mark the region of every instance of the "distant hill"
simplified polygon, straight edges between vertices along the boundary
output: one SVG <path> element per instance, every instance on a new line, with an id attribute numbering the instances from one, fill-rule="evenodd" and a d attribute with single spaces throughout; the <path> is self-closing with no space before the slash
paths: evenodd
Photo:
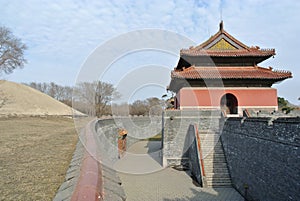
<path id="1" fill-rule="evenodd" d="M 45 115 L 65 115 L 69 116 L 73 115 L 72 108 L 39 91 L 27 86 L 20 84 L 8 81 L 0 80 L 0 116 L 17 115 L 30 115 L 34 116 Z M 77 111 L 76 112 L 77 115 L 84 115 Z"/>

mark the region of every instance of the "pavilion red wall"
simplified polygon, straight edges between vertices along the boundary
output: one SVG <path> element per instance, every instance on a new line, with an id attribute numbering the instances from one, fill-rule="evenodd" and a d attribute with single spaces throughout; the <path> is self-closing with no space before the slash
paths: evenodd
<path id="1" fill-rule="evenodd" d="M 182 88 L 177 95 L 177 100 L 179 105 L 178 109 L 199 108 L 215 108 L 220 107 L 220 101 L 223 95 L 227 93 L 231 93 L 237 98 L 238 102 L 238 107 L 247 108 L 277 108 L 277 90 L 272 88 L 209 88 L 211 89 L 205 88 Z"/>

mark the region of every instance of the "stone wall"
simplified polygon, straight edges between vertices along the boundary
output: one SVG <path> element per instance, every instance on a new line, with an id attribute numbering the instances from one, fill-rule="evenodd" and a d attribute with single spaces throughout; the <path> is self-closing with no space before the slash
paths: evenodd
<path id="1" fill-rule="evenodd" d="M 53 200 L 53 201 L 57 201 L 66 200 L 66 201 L 71 200 L 71 198 L 72 196 L 78 180 L 78 178 L 80 174 L 80 168 L 84 153 L 84 148 L 81 141 L 79 139 L 78 141 L 73 156 L 68 169 L 66 173 L 65 179 L 64 181 L 59 188 Z"/>
<path id="2" fill-rule="evenodd" d="M 173 166 L 182 165 L 187 166 L 188 162 L 187 151 L 190 146 L 190 144 L 187 136 L 187 132 L 190 124 L 196 124 L 199 130 L 211 130 L 215 131 L 219 129 L 219 120 L 221 112 L 216 110 L 208 111 L 203 111 L 173 110 L 165 111 L 164 117 L 163 138 L 163 160 L 164 166 Z"/>
<path id="3" fill-rule="evenodd" d="M 118 133 L 118 128 L 125 128 L 128 132 L 126 144 L 127 142 L 127 149 L 133 144 L 140 140 L 142 140 L 153 136 L 161 132 L 162 128 L 162 117 L 160 116 L 150 117 L 146 116 L 144 117 L 140 116 L 140 117 L 129 116 L 127 117 L 116 117 L 109 119 L 102 119 L 98 120 L 96 127 L 97 131 L 97 143 L 101 160 L 107 167 L 112 167 L 114 163 L 118 160 L 118 149 L 117 145 Z"/>
<path id="4" fill-rule="evenodd" d="M 237 190 L 249 200 L 300 200 L 300 173 L 299 169 L 300 165 L 300 159 L 299 161 L 300 152 L 299 148 L 300 144 L 300 117 L 296 118 L 280 118 L 273 120 L 270 118 L 230 118 L 225 121 L 224 128 L 221 136 L 227 161 L 233 184 Z"/>

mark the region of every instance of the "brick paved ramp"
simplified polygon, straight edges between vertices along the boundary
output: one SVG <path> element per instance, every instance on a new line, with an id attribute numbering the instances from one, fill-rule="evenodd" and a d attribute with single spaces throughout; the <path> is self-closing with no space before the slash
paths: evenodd
<path id="1" fill-rule="evenodd" d="M 232 188 L 202 188 L 196 185 L 191 178 L 188 172 L 172 169 L 174 168 L 166 168 L 153 173 L 147 174 L 131 174 L 119 172 L 119 176 L 122 182 L 123 187 L 127 196 L 127 201 L 191 201 L 229 201 L 242 201 L 244 200 L 236 190 Z M 135 167 L 139 162 L 128 155 L 122 159 L 117 164 L 119 168 L 129 169 L 133 163 Z M 148 149 L 147 142 L 143 141 L 132 146 L 128 151 L 132 153 L 146 153 L 150 150 L 143 151 L 143 149 Z M 145 159 L 141 161 L 143 166 L 147 165 L 147 161 L 149 161 L 149 165 L 160 165 L 157 163 L 153 163 L 153 156 L 149 156 L 149 160 Z"/>

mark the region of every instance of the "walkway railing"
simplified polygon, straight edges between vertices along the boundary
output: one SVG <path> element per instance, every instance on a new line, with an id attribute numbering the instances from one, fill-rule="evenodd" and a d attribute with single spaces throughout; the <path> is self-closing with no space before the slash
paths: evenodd
<path id="1" fill-rule="evenodd" d="M 199 161 L 200 163 L 202 176 L 206 177 L 204 176 L 206 176 L 204 167 L 203 156 L 201 145 L 201 140 L 198 132 L 198 128 L 197 125 L 194 125 L 195 129 L 194 127 L 195 132 L 196 140 L 197 138 L 198 152 L 200 157 L 200 161 Z M 202 184 L 203 182 L 203 177 L 202 179 Z"/>
<path id="2" fill-rule="evenodd" d="M 75 150 L 68 170 L 67 169 L 65 180 L 61 185 L 53 200 L 54 201 L 68 200 L 77 201 L 85 200 L 98 201 L 108 200 L 121 201 L 126 200 L 126 195 L 122 186 L 121 185 L 122 183 L 116 172 L 113 168 L 102 163 L 103 155 L 103 149 L 99 149 L 99 134 L 97 131 L 99 127 L 105 126 L 106 120 L 104 119 L 96 120 L 96 119 L 89 122 L 82 130 Z"/>
<path id="3" fill-rule="evenodd" d="M 243 116 L 246 117 L 250 117 L 250 111 L 249 113 L 248 109 L 244 109 L 243 112 Z"/>
<path id="4" fill-rule="evenodd" d="M 85 151 L 84 157 L 82 161 L 80 175 L 71 199 L 73 201 L 89 200 L 90 201 L 100 201 L 104 200 L 103 181 L 101 164 L 97 160 L 97 150 L 95 137 L 92 129 L 95 129 L 95 122 L 97 121 L 92 121 L 85 127 L 84 136 L 85 143 L 85 147 L 89 147 Z"/>

